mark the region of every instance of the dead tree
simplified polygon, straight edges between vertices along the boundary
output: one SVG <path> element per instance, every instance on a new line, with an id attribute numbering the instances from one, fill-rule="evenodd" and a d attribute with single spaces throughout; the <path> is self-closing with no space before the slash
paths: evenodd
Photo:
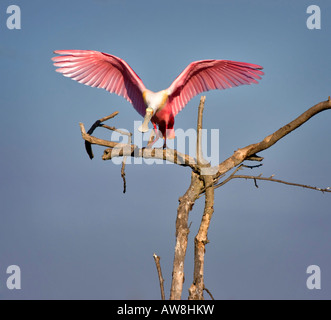
<path id="1" fill-rule="evenodd" d="M 85 141 L 86 150 L 92 160 L 93 156 L 91 144 L 107 147 L 104 151 L 102 159 L 109 160 L 115 157 L 123 157 L 121 173 L 123 180 L 124 188 L 123 193 L 126 189 L 125 170 L 125 162 L 127 157 L 135 157 L 152 158 L 166 160 L 178 165 L 191 168 L 191 183 L 184 195 L 179 198 L 179 205 L 177 210 L 176 229 L 176 237 L 170 297 L 171 301 L 181 299 L 184 279 L 184 264 L 188 240 L 189 229 L 188 222 L 189 214 L 196 200 L 202 196 L 206 198 L 200 226 L 194 241 L 194 268 L 193 281 L 189 289 L 189 300 L 204 300 L 204 290 L 213 298 L 211 294 L 205 286 L 204 276 L 205 247 L 208 242 L 208 231 L 214 210 L 214 190 L 224 185 L 233 179 L 252 179 L 257 188 L 257 181 L 262 180 L 306 188 L 326 193 L 331 191 L 331 187 L 321 188 L 274 179 L 274 176 L 267 177 L 242 174 L 238 172 L 247 168 L 253 169 L 263 164 L 248 166 L 242 162 L 247 161 L 253 161 L 262 162 L 263 158 L 257 154 L 269 148 L 288 134 L 296 129 L 318 113 L 331 108 L 330 96 L 327 101 L 320 102 L 306 111 L 294 120 L 266 137 L 261 141 L 236 150 L 233 154 L 215 167 L 213 167 L 203 159 L 201 152 L 201 134 L 203 113 L 205 97 L 201 97 L 198 112 L 196 159 L 172 149 L 154 148 L 140 148 L 130 142 L 132 134 L 120 131 L 114 127 L 106 126 L 103 122 L 116 116 L 119 112 L 115 112 L 109 116 L 96 121 L 87 133 L 82 122 L 80 125 L 82 136 Z M 99 126 L 113 131 L 117 131 L 128 136 L 128 144 L 104 140 L 92 136 L 93 131 Z M 154 258 L 158 273 L 161 290 L 161 298 L 165 299 L 162 274 L 159 257 L 154 253 Z"/>

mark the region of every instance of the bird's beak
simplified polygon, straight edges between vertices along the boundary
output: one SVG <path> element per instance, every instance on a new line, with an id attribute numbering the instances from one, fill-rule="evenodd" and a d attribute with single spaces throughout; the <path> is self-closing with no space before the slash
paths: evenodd
<path id="1" fill-rule="evenodd" d="M 151 119 L 153 115 L 153 110 L 152 108 L 148 108 L 147 107 L 146 112 L 143 123 L 138 129 L 140 132 L 147 132 L 149 130 L 148 125 L 148 124 Z"/>

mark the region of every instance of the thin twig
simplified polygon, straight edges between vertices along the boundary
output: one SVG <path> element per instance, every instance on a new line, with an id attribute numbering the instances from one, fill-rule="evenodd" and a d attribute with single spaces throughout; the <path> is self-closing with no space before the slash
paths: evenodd
<path id="1" fill-rule="evenodd" d="M 208 187 L 215 184 L 215 188 L 217 188 L 224 185 L 225 184 L 230 181 L 235 174 L 237 172 L 242 169 L 243 166 L 244 168 L 244 165 L 239 165 L 232 173 L 231 175 L 220 183 L 218 184 L 216 184 L 220 179 L 221 178 L 225 176 L 223 175 L 214 180 L 213 181 L 210 185 L 204 187 L 201 191 L 199 198 L 203 195 Z"/>
<path id="2" fill-rule="evenodd" d="M 196 154 L 197 162 L 200 167 L 204 161 L 203 162 L 202 149 L 201 143 L 202 127 L 202 122 L 204 106 L 205 101 L 206 97 L 204 96 L 203 95 L 200 99 L 200 101 L 198 109 L 197 131 L 197 135 Z"/>
<path id="3" fill-rule="evenodd" d="M 107 129 L 113 131 L 117 132 L 123 135 L 125 135 L 131 137 L 132 135 L 132 133 L 121 130 L 114 127 L 109 126 L 104 124 L 100 124 L 99 126 Z"/>
<path id="4" fill-rule="evenodd" d="M 161 299 L 164 300 L 165 300 L 164 284 L 164 280 L 162 274 L 160 262 L 160 257 L 154 253 L 153 256 L 156 266 L 158 274 L 160 287 L 161 293 Z"/>
<path id="5" fill-rule="evenodd" d="M 123 193 L 126 193 L 126 183 L 125 172 L 126 156 L 123 158 L 121 170 L 121 176 L 123 180 Z"/>
<path id="6" fill-rule="evenodd" d="M 257 168 L 263 166 L 263 164 L 259 164 L 257 165 L 250 166 L 248 165 L 240 165 L 243 167 L 251 169 Z"/>
<path id="7" fill-rule="evenodd" d="M 121 170 L 121 176 L 123 180 L 123 193 L 126 193 L 126 186 L 125 169 L 126 164 L 127 156 L 126 154 L 123 158 Z M 125 133 L 122 134 L 128 134 L 128 144 L 131 145 L 132 139 L 132 135 L 130 132 L 129 134 Z"/>
<path id="8" fill-rule="evenodd" d="M 252 161 L 256 161 L 260 162 L 263 161 L 264 158 L 259 156 L 255 154 L 252 155 L 247 157 L 245 160 Z"/>
<path id="9" fill-rule="evenodd" d="M 232 179 L 236 178 L 243 179 L 253 179 L 254 181 L 258 180 L 269 181 L 280 183 L 293 186 L 297 186 L 300 187 L 314 190 L 322 192 L 331 192 L 331 188 L 330 187 L 324 188 L 312 187 L 312 186 L 295 183 L 283 181 L 284 180 L 273 179 L 273 176 L 269 177 L 270 178 L 258 176 L 240 175 L 235 175 L 230 178 Z M 216 185 L 215 188 L 217 188 L 221 185 Z"/>
<path id="10" fill-rule="evenodd" d="M 215 300 L 213 296 L 209 290 L 205 287 L 204 286 L 204 290 L 208 293 L 212 300 Z"/>
<path id="11" fill-rule="evenodd" d="M 100 122 L 103 122 L 113 118 L 119 114 L 119 113 L 120 112 L 116 111 L 114 112 L 108 116 L 106 116 L 100 119 Z"/>
<path id="12" fill-rule="evenodd" d="M 254 178 L 254 183 L 256 188 L 259 188 L 257 184 L 256 178 Z"/>
<path id="13" fill-rule="evenodd" d="M 101 125 L 101 123 L 117 116 L 119 112 L 117 111 L 116 111 L 112 113 L 112 114 L 102 118 L 94 122 L 94 123 L 90 128 L 87 133 L 88 135 L 92 135 L 95 129 Z M 92 161 L 93 157 L 94 159 L 94 153 L 93 155 L 92 147 L 90 142 L 85 140 L 85 147 L 86 151 Z"/>

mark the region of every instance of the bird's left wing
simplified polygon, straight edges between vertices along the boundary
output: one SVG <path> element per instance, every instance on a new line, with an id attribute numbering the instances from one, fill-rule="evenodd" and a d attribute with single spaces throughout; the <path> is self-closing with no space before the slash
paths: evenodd
<path id="1" fill-rule="evenodd" d="M 142 81 L 134 71 L 124 60 L 110 54 L 89 50 L 58 50 L 53 52 L 60 55 L 52 58 L 54 64 L 57 68 L 56 71 L 81 83 L 94 87 L 103 88 L 110 92 L 121 96 L 128 100 L 141 115 L 144 116 L 146 108 L 142 96 L 142 92 L 146 89 Z"/>
<path id="2" fill-rule="evenodd" d="M 261 66 L 249 63 L 226 60 L 202 60 L 193 62 L 186 67 L 183 71 L 174 81 L 168 89 L 169 99 L 168 106 L 172 108 L 172 113 L 174 116 L 183 109 L 188 102 L 196 95 L 205 91 L 216 89 L 224 89 L 245 84 L 258 83 L 256 79 L 261 79 L 260 76 L 264 74 L 261 70 Z"/>

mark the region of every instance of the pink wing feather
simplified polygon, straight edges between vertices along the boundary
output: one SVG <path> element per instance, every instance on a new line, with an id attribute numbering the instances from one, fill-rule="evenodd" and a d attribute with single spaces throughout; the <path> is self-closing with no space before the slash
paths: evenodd
<path id="1" fill-rule="evenodd" d="M 97 51 L 85 50 L 58 50 L 53 53 L 61 55 L 52 58 L 56 67 L 60 67 L 56 71 L 81 83 L 94 87 L 103 88 L 110 92 L 121 96 L 128 100 L 141 115 L 144 116 L 146 108 L 142 96 L 142 92 L 146 89 L 142 81 L 129 65 L 123 60 L 115 56 Z"/>
<path id="2" fill-rule="evenodd" d="M 225 60 L 202 60 L 193 62 L 187 66 L 184 70 L 174 81 L 168 89 L 169 95 L 167 107 L 171 108 L 173 116 L 177 115 L 193 97 L 205 91 L 216 89 L 224 89 L 246 84 L 258 83 L 256 79 L 261 79 L 260 75 L 265 74 L 260 70 L 264 68 L 258 65 L 248 63 Z"/>

